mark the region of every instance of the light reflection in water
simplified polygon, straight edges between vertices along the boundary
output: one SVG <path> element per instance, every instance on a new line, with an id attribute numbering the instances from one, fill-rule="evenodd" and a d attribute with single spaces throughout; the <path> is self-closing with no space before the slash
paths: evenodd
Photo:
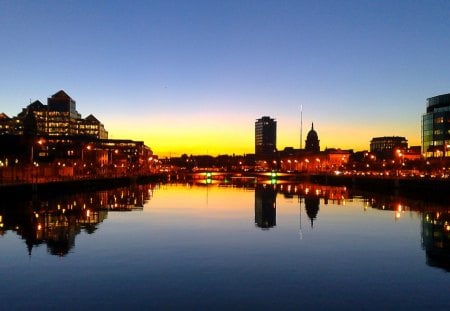
<path id="1" fill-rule="evenodd" d="M 35 198 L 31 201 L 14 200 L 0 206 L 0 236 L 10 230 L 17 233 L 25 242 L 30 256 L 31 256 L 33 247 L 43 244 L 47 245 L 48 252 L 53 255 L 65 256 L 75 247 L 75 238 L 82 230 L 88 234 L 92 234 L 98 229 L 98 225 L 107 218 L 108 211 L 125 211 L 142 210 L 144 205 L 150 198 L 154 185 L 143 185 L 129 188 L 122 188 L 106 191 L 80 194 L 42 200 Z"/>
<path id="2" fill-rule="evenodd" d="M 261 295 L 275 300 L 271 306 L 289 305 L 296 309 L 302 306 L 311 307 L 318 302 L 331 308 L 352 307 L 378 299 L 374 292 L 390 297 L 388 303 L 409 301 L 398 298 L 400 292 L 414 292 L 419 288 L 426 298 L 434 291 L 428 289 L 436 283 L 442 288 L 449 284 L 447 274 L 443 277 L 435 272 L 449 271 L 450 237 L 450 214 L 446 206 L 398 197 L 353 192 L 343 187 L 320 186 L 312 184 L 269 182 L 264 184 L 246 183 L 227 183 L 138 185 L 106 191 L 24 202 L 17 200 L 1 201 L 0 206 L 0 268 L 10 267 L 14 276 L 5 292 L 5 297 L 13 297 L 18 286 L 37 296 L 24 309 L 37 302 L 41 307 L 58 299 L 65 301 L 75 292 L 93 297 L 90 305 L 80 299 L 80 307 L 123 307 L 133 301 L 149 309 L 183 306 L 187 308 L 222 306 L 229 309 L 239 304 L 245 309 L 266 306 L 259 302 Z M 41 281 L 48 286 L 40 288 L 30 281 Z M 95 277 L 87 283 L 84 269 Z M 96 304 L 96 298 L 103 296 L 109 301 Z M 423 286 L 417 282 L 418 277 L 428 281 Z M 13 244 L 21 246 L 19 251 L 8 247 Z M 0 269 L 0 276 L 6 278 L 7 274 Z M 46 274 L 34 272 L 46 268 Z M 63 278 L 67 283 L 57 283 Z M 6 302 L 11 306 L 13 298 Z"/>
<path id="3" fill-rule="evenodd" d="M 205 207 L 207 210 L 209 191 L 213 191 L 222 200 L 226 200 L 231 193 L 223 190 L 243 189 L 247 191 L 254 191 L 254 220 L 257 227 L 266 230 L 277 226 L 277 194 L 287 199 L 296 198 L 298 206 L 298 219 L 300 238 L 303 238 L 302 227 L 302 212 L 307 217 L 310 228 L 314 228 L 314 223 L 320 220 L 320 205 L 344 205 L 348 202 L 361 202 L 364 211 L 370 208 L 392 212 L 396 222 L 407 212 L 419 212 L 422 216 L 422 246 L 427 256 L 427 264 L 450 271 L 450 218 L 448 209 L 438 205 L 433 205 L 415 201 L 409 202 L 405 198 L 374 195 L 354 196 L 344 187 L 334 187 L 309 184 L 267 184 L 243 183 L 223 185 L 212 185 L 205 182 L 202 187 L 187 183 L 183 185 L 163 185 L 159 191 L 170 191 L 171 195 L 168 199 L 176 202 L 177 198 L 176 193 L 186 195 L 186 190 L 195 197 L 205 197 Z M 107 217 L 109 211 L 128 211 L 143 210 L 144 206 L 150 200 L 157 185 L 140 185 L 134 187 L 74 195 L 40 201 L 36 199 L 28 202 L 12 201 L 0 205 L 0 234 L 3 235 L 8 231 L 16 232 L 25 242 L 30 256 L 34 247 L 43 244 L 47 245 L 48 252 L 53 255 L 65 256 L 74 248 L 76 235 L 83 231 L 92 235 Z M 233 209 L 233 205 L 227 205 L 227 209 Z"/>

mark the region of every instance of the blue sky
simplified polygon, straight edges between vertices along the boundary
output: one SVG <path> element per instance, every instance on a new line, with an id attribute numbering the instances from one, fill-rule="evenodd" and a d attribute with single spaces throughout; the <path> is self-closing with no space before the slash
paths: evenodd
<path id="1" fill-rule="evenodd" d="M 367 149 L 371 137 L 390 135 L 406 136 L 411 144 L 420 145 L 420 120 L 428 97 L 450 92 L 450 1 L 297 1 L 0 1 L 0 111 L 14 116 L 32 99 L 42 101 L 62 88 L 77 101 L 77 110 L 85 116 L 92 113 L 105 124 L 112 138 L 128 138 L 145 141 L 157 153 L 235 153 L 254 152 L 254 120 L 266 114 L 278 120 L 278 147 L 299 146 L 300 105 L 303 105 L 303 137 L 313 121 L 323 147 Z"/>

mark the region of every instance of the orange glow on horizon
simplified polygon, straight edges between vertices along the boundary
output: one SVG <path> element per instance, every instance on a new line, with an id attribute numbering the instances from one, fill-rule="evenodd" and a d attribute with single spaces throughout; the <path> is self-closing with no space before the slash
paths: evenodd
<path id="1" fill-rule="evenodd" d="M 254 122 L 257 118 L 235 115 L 200 114 L 185 116 L 157 116 L 125 119 L 121 118 L 119 122 L 115 119 L 105 120 L 105 125 L 109 133 L 109 139 L 129 139 L 142 141 L 153 150 L 155 154 L 161 157 L 178 156 L 184 153 L 195 155 L 207 154 L 215 156 L 221 154 L 233 154 L 240 155 L 254 153 Z M 378 124 L 375 128 L 360 124 L 321 124 L 317 122 L 314 127 L 319 137 L 321 150 L 328 148 L 353 149 L 355 151 L 370 150 L 370 141 L 373 137 L 394 135 L 407 137 L 409 146 L 420 145 L 420 130 L 414 126 L 390 133 L 385 130 L 391 128 L 387 125 Z M 279 150 L 289 147 L 300 148 L 300 128 L 296 119 L 282 120 L 277 119 L 277 146 Z M 304 148 L 307 134 L 310 129 L 306 120 L 303 124 L 302 144 Z"/>

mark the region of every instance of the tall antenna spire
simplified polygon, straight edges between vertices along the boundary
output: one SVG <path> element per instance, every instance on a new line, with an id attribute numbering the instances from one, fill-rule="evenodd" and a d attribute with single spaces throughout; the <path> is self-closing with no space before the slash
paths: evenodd
<path id="1" fill-rule="evenodd" d="M 300 149 L 302 149 L 302 109 L 303 105 L 301 103 L 300 110 Z"/>

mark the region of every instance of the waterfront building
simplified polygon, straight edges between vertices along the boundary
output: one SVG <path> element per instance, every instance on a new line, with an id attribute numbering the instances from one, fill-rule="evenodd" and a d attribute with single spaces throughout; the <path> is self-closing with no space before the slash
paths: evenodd
<path id="1" fill-rule="evenodd" d="M 450 93 L 432 97 L 427 99 L 426 113 L 422 117 L 422 153 L 425 158 L 433 158 L 450 157 Z"/>
<path id="2" fill-rule="evenodd" d="M 88 136 L 100 139 L 108 139 L 108 133 L 102 123 L 92 115 L 82 119 L 81 115 L 76 109 L 76 101 L 69 96 L 65 91 L 61 90 L 56 93 L 47 99 L 47 106 L 38 100 L 30 104 L 25 108 L 14 118 L 9 118 L 4 114 L 0 115 L 0 135 L 6 134 L 23 135 L 26 127 L 37 135 L 62 136 L 66 135 L 69 136 L 79 135 Z M 29 127 L 35 127 L 33 130 Z"/>
<path id="3" fill-rule="evenodd" d="M 269 160 L 275 158 L 277 149 L 276 146 L 276 132 L 277 124 L 275 120 L 267 116 L 264 116 L 255 122 L 255 155 L 258 160 Z"/>
<path id="4" fill-rule="evenodd" d="M 371 139 L 370 146 L 370 152 L 376 155 L 380 159 L 390 159 L 395 158 L 396 149 L 402 152 L 408 149 L 408 142 L 406 138 L 398 136 L 384 136 L 382 137 L 375 137 Z"/>
<path id="5" fill-rule="evenodd" d="M 291 147 L 286 147 L 285 149 L 279 152 L 279 168 L 281 171 L 294 172 L 327 172 L 339 170 L 348 163 L 352 150 L 344 150 L 332 148 L 328 148 L 320 152 L 309 152 L 304 149 L 295 149 Z"/>
<path id="6" fill-rule="evenodd" d="M 141 141 L 137 141 L 121 139 L 108 139 L 108 133 L 101 122 L 91 114 L 83 119 L 76 109 L 76 102 L 62 90 L 48 98 L 47 106 L 38 101 L 31 103 L 15 117 L 11 118 L 4 113 L 0 114 L 0 182 L 15 181 L 46 180 L 68 176 L 119 176 L 145 174 L 156 171 L 157 159 L 153 154 L 152 150 Z"/>

